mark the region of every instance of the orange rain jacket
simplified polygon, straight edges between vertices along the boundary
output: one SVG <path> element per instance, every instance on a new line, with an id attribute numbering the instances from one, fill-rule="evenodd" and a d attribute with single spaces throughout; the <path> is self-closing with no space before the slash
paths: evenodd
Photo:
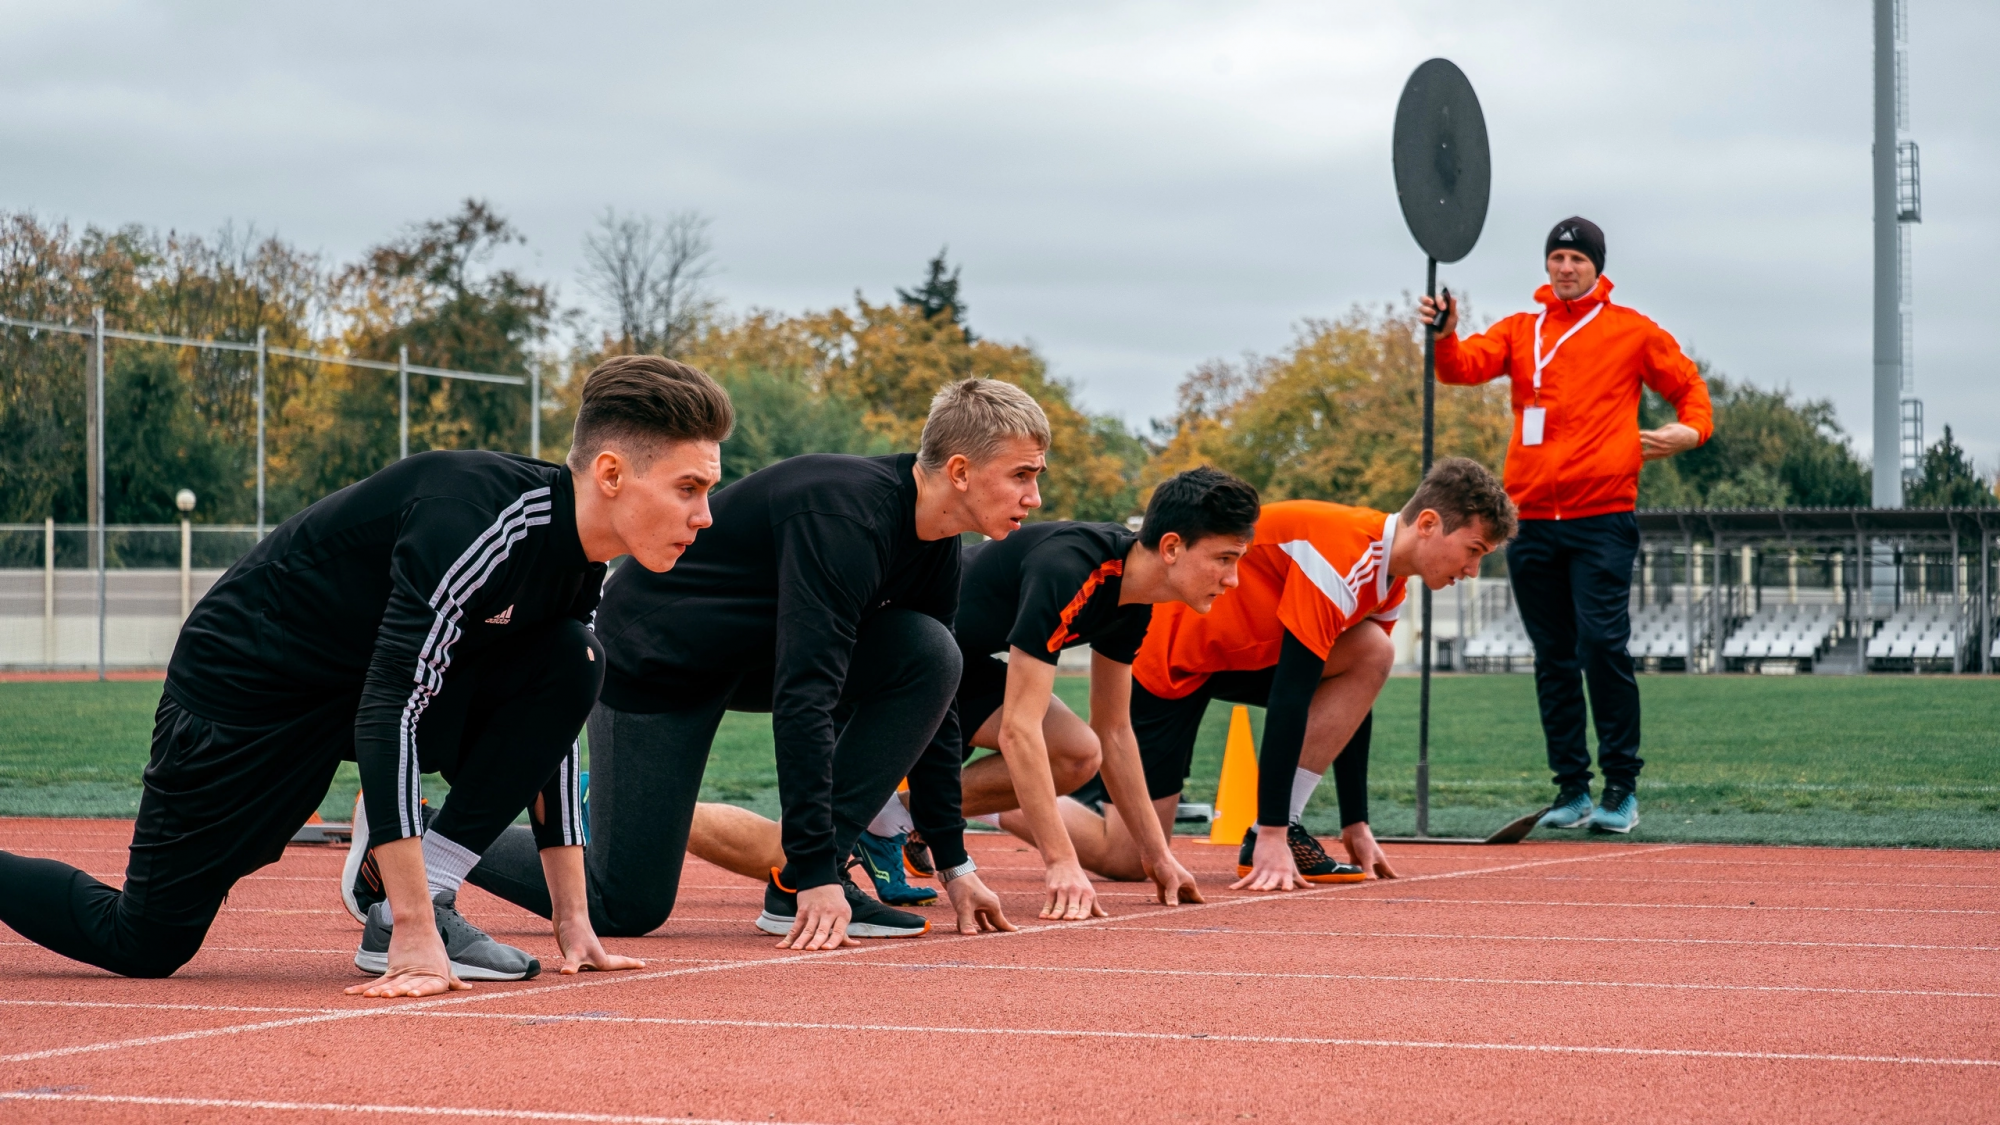
<path id="1" fill-rule="evenodd" d="M 1635 509 L 1642 455 L 1637 421 L 1642 381 L 1674 406 L 1679 420 L 1708 440 L 1714 427 L 1706 382 L 1672 336 L 1637 311 L 1609 302 L 1613 282 L 1602 276 L 1590 293 L 1574 301 L 1561 301 L 1546 283 L 1533 296 L 1545 309 L 1540 343 L 1544 364 L 1538 398 L 1534 385 L 1536 313 L 1516 313 L 1474 337 L 1439 336 L 1435 351 L 1437 379 L 1442 383 L 1470 385 L 1510 376 L 1515 420 L 1504 472 L 1505 486 L 1524 519 L 1574 519 Z M 1537 403 L 1546 411 L 1542 445 L 1522 445 L 1521 411 Z M 1550 356 L 1562 336 L 1601 306 L 1602 311 Z"/>

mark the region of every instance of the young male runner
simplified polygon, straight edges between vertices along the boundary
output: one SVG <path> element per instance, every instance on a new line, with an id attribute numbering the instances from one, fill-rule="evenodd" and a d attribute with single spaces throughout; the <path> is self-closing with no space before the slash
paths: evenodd
<path id="1" fill-rule="evenodd" d="M 714 523 L 668 574 L 622 569 L 609 581 L 595 627 L 609 657 L 605 688 L 589 723 L 593 796 L 586 862 L 592 920 L 603 934 L 644 934 L 665 922 L 673 907 L 709 748 L 725 709 L 772 713 L 786 863 L 770 875 L 759 925 L 791 948 L 817 949 L 845 944 L 851 936 L 914 936 L 929 928 L 923 917 L 884 906 L 846 881 L 843 861 L 861 830 L 906 775 L 911 781 L 915 817 L 943 865 L 961 931 L 1012 928 L 964 852 L 957 794 L 962 741 L 951 703 L 961 664 L 949 630 L 958 599 L 961 532 L 1008 536 L 1036 505 L 1049 437 L 1046 418 L 1031 398 L 1011 384 L 975 378 L 948 386 L 935 397 L 916 456 L 799 456 L 755 472 L 714 495 Z M 475 884 L 544 914 L 551 901 L 522 829 L 505 834 L 470 877 Z"/>
<path id="2" fill-rule="evenodd" d="M 1236 582 L 1236 564 L 1248 546 L 1259 513 L 1256 491 L 1236 477 L 1205 467 L 1182 473 L 1156 488 L 1137 534 L 1118 524 L 1059 522 L 1031 525 L 1006 538 L 968 548 L 955 634 L 965 663 L 957 697 L 961 723 L 973 733 L 967 744 L 1001 751 L 970 763 L 962 774 L 962 805 L 967 816 L 1009 813 L 1000 823 L 1038 846 L 1046 867 L 1043 918 L 1077 919 L 1104 914 L 1062 821 L 1057 796 L 1074 790 L 1100 771 L 1111 794 L 1139 812 L 1130 822 L 1140 865 L 1165 904 L 1202 900 L 1193 878 L 1172 855 L 1167 836 L 1145 797 L 1146 781 L 1129 715 L 1131 667 L 1157 603 L 1178 603 L 1200 614 Z M 1086 643 L 1092 650 L 1089 723 L 1078 718 L 1052 692 L 1060 651 Z M 877 845 L 878 861 L 902 849 Z"/>
<path id="3" fill-rule="evenodd" d="M 1471 459 L 1439 460 L 1401 513 L 1392 514 L 1316 501 L 1288 501 L 1264 506 L 1252 546 L 1239 568 L 1239 585 L 1201 616 L 1173 604 L 1159 608 L 1135 664 L 1132 713 L 1151 794 L 1163 811 L 1178 801 L 1203 713 L 1212 698 L 1267 707 L 1260 755 L 1257 823 L 1245 833 L 1234 889 L 1266 890 L 1395 874 L 1367 827 L 1366 783 L 1372 707 L 1394 659 L 1388 633 L 1399 616 L 1408 577 L 1418 576 L 1434 590 L 1476 573 L 1481 558 L 1512 536 L 1515 511 L 1496 477 Z M 1334 768 L 1350 865 L 1335 863 L 1300 823 L 1300 816 L 1330 763 Z M 1112 878 L 1132 878 L 1136 863 L 1127 835 L 1086 823 L 1071 830 L 1088 867 Z M 1065 813 L 1074 825 L 1091 814 L 1074 802 Z"/>
<path id="4" fill-rule="evenodd" d="M 583 389 L 571 467 L 491 452 L 430 452 L 411 457 L 316 503 L 276 528 L 223 576 L 188 617 L 169 665 L 124 884 L 115 890 L 64 864 L 0 853 L 0 921 L 54 951 L 126 976 L 166 977 L 193 957 L 233 883 L 279 858 L 292 834 L 320 804 L 342 759 L 358 762 L 387 905 L 375 906 L 362 954 L 378 954 L 380 980 L 347 990 L 372 996 L 425 995 L 466 987 L 460 979 L 515 979 L 536 974 L 539 962 L 475 930 L 454 910 L 458 885 L 481 852 L 540 792 L 545 810 L 574 808 L 574 738 L 595 697 L 604 666 L 586 625 L 607 559 L 630 553 L 642 567 L 667 569 L 707 521 L 706 499 L 733 416 L 727 396 L 700 371 L 651 357 L 624 357 L 593 370 Z M 562 909 L 557 933 L 566 971 L 635 967 L 639 962 L 606 954 L 581 909 L 581 838 L 573 819 L 547 815 L 533 832 Z M 427 771 L 443 771 L 454 787 L 426 831 L 419 782 Z"/>

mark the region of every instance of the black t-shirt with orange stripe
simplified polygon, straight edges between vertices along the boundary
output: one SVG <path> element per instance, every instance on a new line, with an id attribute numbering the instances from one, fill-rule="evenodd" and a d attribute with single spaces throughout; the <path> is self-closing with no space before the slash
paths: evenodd
<path id="1" fill-rule="evenodd" d="M 1143 641 L 1153 612 L 1151 604 L 1119 605 L 1124 559 L 1138 538 L 1121 524 L 1052 521 L 1027 525 L 1003 539 L 978 544 L 964 551 L 959 607 L 953 631 L 967 660 L 999 654 L 1015 646 L 1052 665 L 1063 649 L 1085 644 L 1113 661 L 1130 665 Z"/>

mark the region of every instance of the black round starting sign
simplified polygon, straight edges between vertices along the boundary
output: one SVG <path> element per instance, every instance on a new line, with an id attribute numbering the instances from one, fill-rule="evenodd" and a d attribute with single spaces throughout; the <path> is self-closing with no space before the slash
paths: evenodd
<path id="1" fill-rule="evenodd" d="M 1419 65 L 1409 78 L 1397 106 L 1393 137 L 1393 169 L 1400 204 L 1411 234 L 1428 255 L 1439 262 L 1455 262 L 1467 256 L 1478 240 L 1488 208 L 1491 174 L 1487 129 L 1477 97 L 1464 73 L 1448 59 L 1434 58 Z"/>

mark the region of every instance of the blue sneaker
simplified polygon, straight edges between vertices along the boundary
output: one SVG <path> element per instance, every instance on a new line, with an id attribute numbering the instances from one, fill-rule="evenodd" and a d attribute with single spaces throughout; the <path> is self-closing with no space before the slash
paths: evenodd
<path id="1" fill-rule="evenodd" d="M 1639 822 L 1639 813 L 1635 790 L 1624 785 L 1607 785 L 1604 791 L 1602 802 L 1590 818 L 1589 827 L 1592 832 L 1629 833 Z"/>
<path id="2" fill-rule="evenodd" d="M 916 888 L 906 880 L 904 866 L 904 849 L 908 833 L 899 833 L 892 837 L 882 837 L 864 830 L 856 842 L 853 862 L 860 864 L 871 878 L 880 901 L 891 906 L 927 905 L 937 900 L 937 891 L 927 888 Z"/>
<path id="3" fill-rule="evenodd" d="M 1590 821 L 1593 814 L 1593 805 L 1587 788 L 1562 790 L 1554 806 L 1537 822 L 1537 828 L 1572 829 L 1580 828 Z"/>

